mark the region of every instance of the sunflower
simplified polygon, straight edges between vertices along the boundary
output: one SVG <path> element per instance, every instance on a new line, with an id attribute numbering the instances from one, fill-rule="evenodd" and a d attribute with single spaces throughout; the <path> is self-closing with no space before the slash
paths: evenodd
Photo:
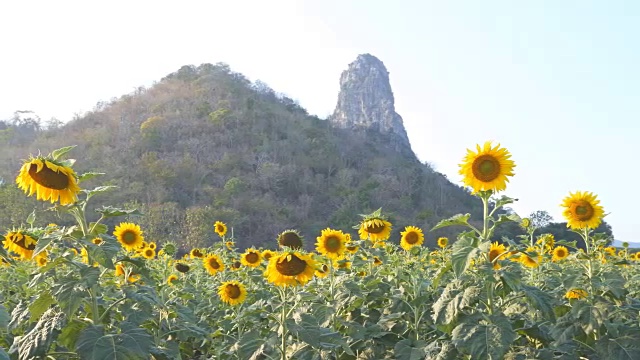
<path id="1" fill-rule="evenodd" d="M 373 262 L 374 266 L 379 266 L 383 264 L 383 262 L 379 257 L 375 256 L 374 257 Z"/>
<path id="2" fill-rule="evenodd" d="M 176 280 L 178 280 L 178 276 L 174 274 L 171 274 L 167 279 L 166 281 L 169 286 L 173 286 L 173 282 Z"/>
<path id="3" fill-rule="evenodd" d="M 220 221 L 216 221 L 214 225 L 214 229 L 217 234 L 221 237 L 224 237 L 227 231 L 227 227 L 226 224 Z"/>
<path id="4" fill-rule="evenodd" d="M 80 253 L 82 258 L 82 262 L 86 264 L 89 264 L 89 256 L 88 252 L 86 248 L 82 247 Z M 93 267 L 97 267 L 99 265 L 98 263 L 94 261 L 93 266 Z"/>
<path id="5" fill-rule="evenodd" d="M 148 248 L 155 250 L 156 250 L 157 246 L 158 245 L 154 242 L 150 242 L 148 245 Z"/>
<path id="6" fill-rule="evenodd" d="M 255 267 L 259 266 L 262 259 L 261 252 L 253 248 L 251 248 L 244 251 L 246 252 L 241 255 L 241 263 L 246 266 L 251 267 Z"/>
<path id="7" fill-rule="evenodd" d="M 588 293 L 585 290 L 581 289 L 572 289 L 568 291 L 567 291 L 565 295 L 565 298 L 570 299 L 581 299 L 587 297 Z"/>
<path id="8" fill-rule="evenodd" d="M 412 248 L 416 246 L 421 246 L 424 241 L 424 235 L 421 229 L 417 227 L 413 226 L 407 226 L 404 231 L 400 233 L 401 237 L 400 245 L 404 250 L 408 251 Z"/>
<path id="9" fill-rule="evenodd" d="M 544 251 L 547 252 L 551 252 L 555 244 L 555 239 L 553 234 L 542 234 L 538 239 L 536 243 L 536 244 L 541 245 L 544 247 Z"/>
<path id="10" fill-rule="evenodd" d="M 49 201 L 53 203 L 59 200 L 61 205 L 67 205 L 75 203 L 80 189 L 77 183 L 77 176 L 72 168 L 50 157 L 45 157 L 39 156 L 36 158 L 32 158 L 24 163 L 16 179 L 17 186 L 30 196 L 36 193 L 37 200 Z"/>
<path id="11" fill-rule="evenodd" d="M 246 289 L 244 285 L 237 281 L 227 281 L 222 283 L 218 289 L 218 293 L 222 301 L 230 305 L 236 305 L 240 304 L 245 301 L 247 293 Z"/>
<path id="12" fill-rule="evenodd" d="M 362 221 L 358 232 L 362 240 L 369 239 L 374 242 L 383 241 L 387 240 L 390 236 L 391 232 L 392 224 L 386 220 L 381 218 L 371 218 Z"/>
<path id="13" fill-rule="evenodd" d="M 567 227 L 574 229 L 580 229 L 589 228 L 593 229 L 597 228 L 600 224 L 604 215 L 603 207 L 599 205 L 600 201 L 596 199 L 596 195 L 590 192 L 583 192 L 579 191 L 575 193 L 570 193 L 570 195 L 564 199 L 561 206 L 565 208 L 562 215 L 567 219 Z"/>
<path id="14" fill-rule="evenodd" d="M 271 258 L 265 272 L 268 281 L 278 286 L 291 286 L 304 285 L 313 278 L 315 271 L 317 267 L 316 262 L 310 255 L 301 253 L 296 251 L 288 251 L 276 255 Z"/>
<path id="15" fill-rule="evenodd" d="M 236 260 L 235 260 L 231 263 L 230 270 L 234 271 L 237 270 L 239 270 L 241 268 L 242 264 L 240 261 Z"/>
<path id="16" fill-rule="evenodd" d="M 175 263 L 174 268 L 178 271 L 182 273 L 186 273 L 190 270 L 190 266 L 181 261 L 179 261 Z"/>
<path id="17" fill-rule="evenodd" d="M 338 261 L 334 262 L 336 268 L 342 270 L 351 269 L 352 265 L 352 262 L 350 261 L 344 260 L 342 261 Z"/>
<path id="18" fill-rule="evenodd" d="M 321 231 L 321 236 L 317 237 L 316 249 L 319 253 L 324 255 L 331 259 L 338 259 L 343 258 L 346 250 L 346 237 L 344 233 L 340 230 L 335 230 L 328 228 Z"/>
<path id="19" fill-rule="evenodd" d="M 539 266 L 541 259 L 541 257 L 536 249 L 532 247 L 528 247 L 526 250 L 527 253 L 523 253 L 520 254 L 519 262 L 525 266 L 531 268 L 535 268 Z M 529 256 L 528 252 L 529 253 L 534 255 L 534 257 Z"/>
<path id="20" fill-rule="evenodd" d="M 273 250 L 263 250 L 261 256 L 262 254 L 262 259 L 268 261 L 274 254 L 275 256 L 275 252 L 271 251 Z"/>
<path id="21" fill-rule="evenodd" d="M 498 242 L 493 242 L 490 247 L 489 254 L 489 260 L 492 264 L 494 269 L 500 269 L 501 267 L 497 260 L 506 255 L 507 255 L 507 250 L 504 244 L 498 244 Z"/>
<path id="22" fill-rule="evenodd" d="M 529 218 L 523 218 L 520 224 L 521 227 L 527 229 L 525 228 L 529 228 L 531 226 L 531 222 Z"/>
<path id="23" fill-rule="evenodd" d="M 473 193 L 490 190 L 499 191 L 506 189 L 506 183 L 510 180 L 506 177 L 514 175 L 513 169 L 515 166 L 514 162 L 510 159 L 511 155 L 505 148 L 501 148 L 499 143 L 493 148 L 491 142 L 487 141 L 482 148 L 476 144 L 477 153 L 469 149 L 460 167 L 459 174 L 463 176 L 463 183 L 473 189 Z"/>
<path id="24" fill-rule="evenodd" d="M 446 237 L 441 237 L 437 239 L 437 245 L 442 248 L 445 249 L 448 244 L 448 238 Z"/>
<path id="25" fill-rule="evenodd" d="M 553 253 L 552 260 L 554 262 L 562 260 L 568 257 L 569 253 L 568 249 L 566 247 L 562 246 L 558 246 L 553 249 L 552 255 Z"/>
<path id="26" fill-rule="evenodd" d="M 115 276 L 123 276 L 127 273 L 123 265 L 119 264 L 118 263 L 115 267 Z M 132 273 L 131 271 L 128 278 L 128 282 L 133 283 L 139 280 L 140 279 L 140 275 Z"/>
<path id="27" fill-rule="evenodd" d="M 155 250 L 149 247 L 146 247 L 142 252 L 143 257 L 147 259 L 151 259 L 155 258 L 156 254 Z"/>
<path id="28" fill-rule="evenodd" d="M 232 241 L 226 241 L 226 243 L 225 244 L 228 250 L 232 250 L 233 252 L 235 245 L 236 244 Z"/>
<path id="29" fill-rule="evenodd" d="M 291 230 L 286 230 L 279 234 L 277 238 L 278 246 L 281 248 L 288 248 L 292 250 L 298 250 L 302 249 L 303 245 L 303 237 L 296 230 L 290 229 Z"/>
<path id="30" fill-rule="evenodd" d="M 92 239 L 92 243 L 96 245 L 101 245 L 103 243 L 103 239 L 99 237 L 95 237 L 97 238 Z"/>
<path id="31" fill-rule="evenodd" d="M 193 248 L 190 253 L 190 256 L 192 259 L 197 258 L 203 258 L 204 256 L 204 255 L 201 250 L 197 248 Z"/>
<path id="32" fill-rule="evenodd" d="M 616 251 L 615 247 L 611 246 L 604 248 L 604 252 L 610 256 L 615 256 L 616 252 Z"/>
<path id="33" fill-rule="evenodd" d="M 327 264 L 322 264 L 318 266 L 318 267 L 315 271 L 315 276 L 319 278 L 323 278 L 327 276 L 328 276 L 330 270 Z"/>
<path id="34" fill-rule="evenodd" d="M 350 246 L 346 246 L 346 251 L 352 254 L 354 254 L 358 251 L 359 247 L 360 246 L 354 245 L 348 245 Z"/>
<path id="35" fill-rule="evenodd" d="M 48 255 L 46 251 L 44 251 L 40 253 L 35 257 L 35 261 L 38 266 L 41 267 L 45 266 L 48 262 Z"/>
<path id="36" fill-rule="evenodd" d="M 6 234 L 4 242 L 4 248 L 15 253 L 20 256 L 21 259 L 25 259 L 27 260 L 31 259 L 38 240 L 38 238 L 31 234 L 25 233 L 23 234 L 22 230 L 18 230 L 16 231 L 11 231 Z"/>
<path id="37" fill-rule="evenodd" d="M 210 275 L 214 275 L 218 272 L 220 272 L 224 270 L 224 264 L 219 256 L 215 254 L 208 254 L 203 260 L 203 262 L 204 266 L 209 273 Z"/>
<path id="38" fill-rule="evenodd" d="M 115 229 L 114 233 L 113 233 L 116 238 L 121 244 L 124 249 L 130 251 L 134 251 L 141 246 L 145 238 L 142 236 L 142 232 L 139 225 L 131 223 L 125 222 L 119 224 Z"/>

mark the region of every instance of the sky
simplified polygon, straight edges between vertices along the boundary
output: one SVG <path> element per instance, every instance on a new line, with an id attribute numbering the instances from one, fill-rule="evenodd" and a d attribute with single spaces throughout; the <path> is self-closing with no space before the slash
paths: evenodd
<path id="1" fill-rule="evenodd" d="M 370 53 L 383 61 L 388 70 L 397 106 L 416 156 L 459 185 L 458 165 L 468 149 L 489 139 L 507 147 L 518 167 L 504 194 L 520 199 L 512 208 L 523 217 L 537 210 L 546 210 L 558 221 L 563 221 L 560 203 L 571 191 L 593 191 L 602 203 L 617 240 L 640 242 L 640 229 L 635 218 L 635 204 L 640 198 L 632 187 L 640 172 L 633 156 L 640 154 L 640 46 L 640 2 L 628 1 L 375 1 L 371 0 L 279 1 L 27 1 L 1 2 L 0 8 L 0 119 L 9 119 L 16 110 L 32 110 L 45 121 L 53 117 L 65 122 L 92 109 L 96 103 L 125 95 L 140 86 L 149 86 L 184 65 L 223 62 L 252 81 L 260 80 L 297 101 L 311 113 L 323 118 L 331 114 L 337 101 L 340 74 L 359 54 Z"/>

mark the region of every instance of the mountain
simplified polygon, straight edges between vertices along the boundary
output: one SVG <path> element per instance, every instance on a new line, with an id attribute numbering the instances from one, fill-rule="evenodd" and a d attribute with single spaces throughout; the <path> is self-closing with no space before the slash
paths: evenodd
<path id="1" fill-rule="evenodd" d="M 622 248 L 623 246 L 624 241 L 618 240 L 613 240 L 612 244 L 611 244 L 612 246 Z M 632 249 L 640 248 L 640 243 L 636 242 L 628 242 L 629 246 L 629 248 L 634 248 Z"/>
<path id="2" fill-rule="evenodd" d="M 69 155 L 77 159 L 76 172 L 97 171 L 106 174 L 90 180 L 82 186 L 116 185 L 118 190 L 93 198 L 94 206 L 110 205 L 140 208 L 145 216 L 132 219 L 141 225 L 148 240 L 160 242 L 173 240 L 185 247 L 206 246 L 217 239 L 211 228 L 216 220 L 224 221 L 232 228 L 240 247 L 255 245 L 273 246 L 275 237 L 284 229 L 298 229 L 306 238 L 306 247 L 311 249 L 321 229 L 331 227 L 356 232 L 351 228 L 361 220 L 358 215 L 382 208 L 394 225 L 394 239 L 409 224 L 425 229 L 428 245 L 441 235 L 453 236 L 459 229 L 446 228 L 429 234 L 429 229 L 440 220 L 458 213 L 472 213 L 477 220 L 482 214 L 480 201 L 417 159 L 411 150 L 401 117 L 396 113 L 387 71 L 381 61 L 370 55 L 360 55 L 341 76 L 341 89 L 336 110 L 329 120 L 311 116 L 297 103 L 259 81 L 251 82 L 225 64 L 203 64 L 199 66 L 184 66 L 151 86 L 96 105 L 92 111 L 63 125 L 52 123 L 45 129 L 35 116 L 27 119 L 24 115 L 0 122 L 0 177 L 6 180 L 0 187 L 0 229 L 22 224 L 35 205 L 39 209 L 37 223 L 69 223 L 70 219 L 57 219 L 55 213 L 44 211 L 47 205 L 26 197 L 12 183 L 23 159 L 38 151 L 45 153 L 64 146 L 78 145 Z"/>
<path id="3" fill-rule="evenodd" d="M 409 157 L 413 155 L 408 137 L 404 126 L 402 117 L 395 111 L 395 102 L 389 79 L 389 73 L 381 60 L 370 54 L 364 54 L 358 56 L 340 76 L 340 89 L 337 106 L 333 114 L 328 120 L 336 126 L 358 131 L 365 130 L 373 130 L 389 136 L 385 137 L 395 149 L 404 153 Z"/>

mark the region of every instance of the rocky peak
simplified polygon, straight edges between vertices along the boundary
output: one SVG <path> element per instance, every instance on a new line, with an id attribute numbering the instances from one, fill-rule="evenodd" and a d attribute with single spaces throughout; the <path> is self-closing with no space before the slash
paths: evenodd
<path id="1" fill-rule="evenodd" d="M 390 142 L 399 150 L 410 150 L 410 144 L 403 123 L 402 117 L 395 112 L 394 99 L 389 80 L 389 73 L 383 63 L 377 58 L 369 54 L 362 54 L 357 57 L 340 76 L 340 89 L 337 106 L 333 114 L 329 119 L 333 124 L 341 128 L 362 129 L 370 129 L 389 135 Z"/>

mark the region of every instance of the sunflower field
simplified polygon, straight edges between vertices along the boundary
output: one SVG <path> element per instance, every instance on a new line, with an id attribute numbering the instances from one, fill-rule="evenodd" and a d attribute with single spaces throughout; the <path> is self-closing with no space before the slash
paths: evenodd
<path id="1" fill-rule="evenodd" d="M 567 242 L 539 232 L 528 219 L 499 210 L 516 201 L 498 193 L 505 190 L 516 166 L 507 150 L 487 142 L 466 153 L 459 168 L 464 182 L 483 203 L 484 217 L 476 220 L 464 213 L 441 221 L 434 229 L 454 225 L 461 230 L 456 239 L 439 238 L 435 249 L 424 248 L 425 232 L 417 226 L 405 226 L 399 239 L 390 238 L 393 225 L 381 210 L 361 215 L 362 220 L 351 229 L 327 228 L 307 239 L 295 229 L 283 229 L 270 248 L 236 249 L 232 225 L 218 221 L 210 226 L 220 239 L 208 248 L 196 248 L 178 258 L 176 243 L 156 244 L 134 220 L 142 213 L 116 207 L 91 208 L 91 199 L 114 190 L 110 185 L 84 189 L 82 183 L 100 173 L 75 174 L 72 160 L 65 159 L 72 146 L 25 160 L 15 182 L 29 196 L 53 203 L 54 211 L 74 217 L 74 226 L 36 226 L 35 211 L 20 228 L 5 229 L 0 256 L 0 359 L 97 359 L 405 359 L 640 359 L 640 255 L 628 249 L 607 246 L 610 239 L 594 232 L 606 214 L 595 194 L 584 191 L 573 192 L 560 202 L 569 227 L 582 236 L 582 242 Z M 515 239 L 494 239 L 494 231 L 506 222 L 518 222 L 528 235 Z"/>

